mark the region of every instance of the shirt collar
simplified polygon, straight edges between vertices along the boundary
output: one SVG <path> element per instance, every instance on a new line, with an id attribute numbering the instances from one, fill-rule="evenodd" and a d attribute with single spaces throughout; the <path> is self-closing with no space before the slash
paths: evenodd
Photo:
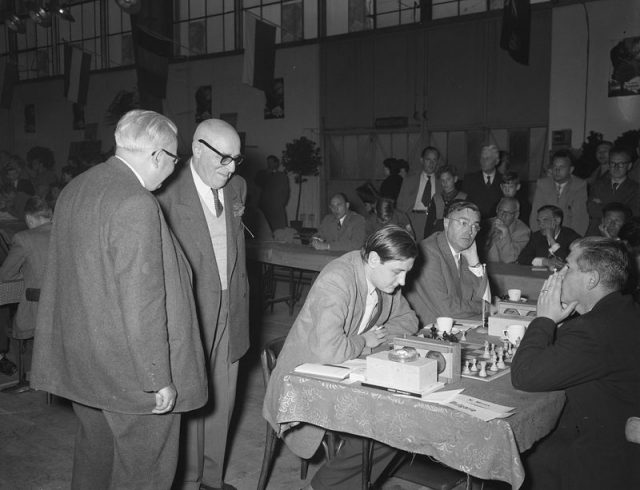
<path id="1" fill-rule="evenodd" d="M 142 186 L 146 188 L 145 185 L 144 181 L 142 177 L 125 159 L 118 155 L 115 155 L 116 159 L 117 158 L 124 163 L 127 167 L 131 169 L 131 170 L 139 181 Z"/>
<path id="2" fill-rule="evenodd" d="M 195 170 L 194 166 L 191 163 L 190 167 L 197 192 L 202 196 L 208 198 L 212 196 L 211 189 L 207 184 L 206 185 Z M 218 197 L 222 202 L 224 194 L 223 191 L 223 187 L 218 190 Z"/>

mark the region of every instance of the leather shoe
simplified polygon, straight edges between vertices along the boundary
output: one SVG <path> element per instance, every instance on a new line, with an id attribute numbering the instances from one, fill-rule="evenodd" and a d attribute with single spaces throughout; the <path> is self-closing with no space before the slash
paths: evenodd
<path id="1" fill-rule="evenodd" d="M 222 487 L 214 487 L 207 485 L 203 483 L 200 484 L 200 490 L 238 490 L 233 485 L 223 482 Z"/>

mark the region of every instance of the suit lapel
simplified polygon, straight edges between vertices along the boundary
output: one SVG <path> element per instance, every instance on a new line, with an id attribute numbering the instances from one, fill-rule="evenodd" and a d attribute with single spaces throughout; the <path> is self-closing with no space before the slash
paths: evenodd
<path id="1" fill-rule="evenodd" d="M 237 257 L 237 247 L 236 243 L 238 230 L 236 229 L 233 205 L 237 203 L 241 204 L 241 200 L 237 194 L 235 189 L 231 183 L 230 183 L 224 187 L 224 196 L 225 210 L 226 226 L 227 248 L 227 276 L 229 281 L 232 276 L 232 273 L 235 268 Z"/>

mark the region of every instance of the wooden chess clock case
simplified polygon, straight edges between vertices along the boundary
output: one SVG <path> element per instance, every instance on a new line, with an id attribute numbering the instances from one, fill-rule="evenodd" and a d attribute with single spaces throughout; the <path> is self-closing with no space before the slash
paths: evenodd
<path id="1" fill-rule="evenodd" d="M 503 331 L 510 325 L 519 324 L 528 327 L 529 323 L 535 318 L 536 312 L 536 302 L 529 300 L 525 302 L 516 302 L 499 300 L 497 303 L 498 313 L 488 318 L 488 335 L 493 336 L 503 337 Z"/>

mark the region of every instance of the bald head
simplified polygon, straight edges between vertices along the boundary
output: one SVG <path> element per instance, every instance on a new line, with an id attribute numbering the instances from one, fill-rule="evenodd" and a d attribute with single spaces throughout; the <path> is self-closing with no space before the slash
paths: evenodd
<path id="1" fill-rule="evenodd" d="M 240 139 L 237 132 L 230 124 L 218 119 L 207 119 L 199 124 L 194 134 L 192 145 L 193 156 L 192 165 L 199 176 L 208 187 L 218 189 L 224 187 L 235 171 L 237 158 L 240 154 Z M 223 157 L 232 157 L 232 160 Z"/>

